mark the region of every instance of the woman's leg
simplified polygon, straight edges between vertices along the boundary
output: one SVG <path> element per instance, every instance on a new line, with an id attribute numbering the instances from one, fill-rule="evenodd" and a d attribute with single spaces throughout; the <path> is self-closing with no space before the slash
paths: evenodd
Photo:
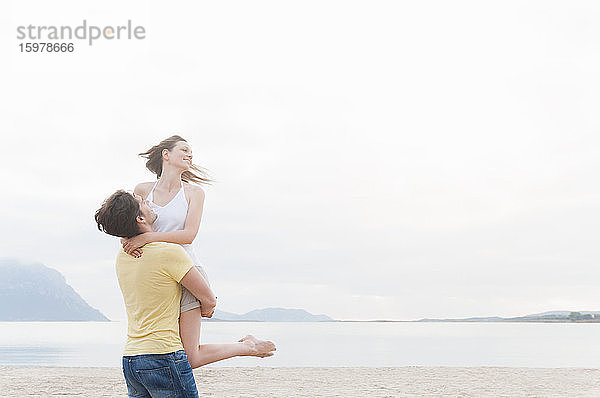
<path id="1" fill-rule="evenodd" d="M 259 340 L 252 336 L 247 336 L 234 343 L 216 344 L 199 344 L 200 337 L 201 315 L 201 308 L 196 308 L 191 310 L 181 313 L 179 322 L 181 339 L 189 362 L 192 368 L 196 368 L 211 363 L 237 356 L 250 356 L 265 357 L 272 356 L 276 348 L 272 342 Z"/>

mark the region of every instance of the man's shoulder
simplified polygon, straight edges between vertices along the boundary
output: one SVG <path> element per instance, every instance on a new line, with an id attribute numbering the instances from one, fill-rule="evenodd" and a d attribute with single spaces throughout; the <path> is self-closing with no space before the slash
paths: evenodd
<path id="1" fill-rule="evenodd" d="M 170 254 L 174 254 L 185 253 L 185 249 L 181 245 L 173 243 L 165 242 L 152 242 L 143 246 L 142 249 L 144 253 L 148 252 Z"/>
<path id="2" fill-rule="evenodd" d="M 162 242 L 153 242 L 148 249 L 146 244 L 143 248 L 142 258 L 146 257 L 145 263 L 149 264 L 160 265 L 161 267 L 165 267 L 178 283 L 193 264 L 192 260 L 184 248 L 178 244 Z"/>
<path id="3" fill-rule="evenodd" d="M 161 249 L 170 248 L 179 248 L 183 249 L 181 245 L 175 243 L 165 242 L 152 242 L 143 246 L 143 248 L 157 248 Z"/>
<path id="4" fill-rule="evenodd" d="M 172 264 L 185 264 L 191 261 L 190 257 L 182 246 L 174 243 L 160 242 L 153 242 L 143 246 L 142 249 L 143 253 L 141 257 L 136 258 L 127 254 L 121 248 L 117 256 L 117 267 L 134 264 L 163 264 L 167 263 Z"/>
<path id="5" fill-rule="evenodd" d="M 163 242 L 154 242 L 146 244 L 142 247 L 143 255 L 137 259 L 134 257 L 125 253 L 121 247 L 117 256 L 117 262 L 123 262 L 140 261 L 144 262 L 176 257 L 177 259 L 188 254 L 186 252 L 181 245 L 173 243 Z"/>

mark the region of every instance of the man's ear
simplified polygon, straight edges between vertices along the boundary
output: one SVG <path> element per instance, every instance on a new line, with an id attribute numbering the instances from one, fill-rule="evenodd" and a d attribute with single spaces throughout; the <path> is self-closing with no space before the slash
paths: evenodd
<path id="1" fill-rule="evenodd" d="M 145 221 L 144 217 L 142 216 L 136 216 L 136 221 L 139 223 L 144 223 Z"/>

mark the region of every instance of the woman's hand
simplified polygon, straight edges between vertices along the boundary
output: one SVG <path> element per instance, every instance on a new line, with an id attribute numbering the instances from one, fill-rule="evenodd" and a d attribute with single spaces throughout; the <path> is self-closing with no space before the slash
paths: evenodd
<path id="1" fill-rule="evenodd" d="M 215 296 L 213 302 L 209 303 L 201 303 L 201 316 L 207 318 L 212 318 L 213 315 L 215 311 L 216 305 L 216 301 L 217 297 Z"/>
<path id="2" fill-rule="evenodd" d="M 141 256 L 143 252 L 141 247 L 150 242 L 147 238 L 148 238 L 147 233 L 143 233 L 133 237 L 129 239 L 122 238 L 121 241 L 123 249 L 126 253 L 133 256 L 137 258 Z"/>

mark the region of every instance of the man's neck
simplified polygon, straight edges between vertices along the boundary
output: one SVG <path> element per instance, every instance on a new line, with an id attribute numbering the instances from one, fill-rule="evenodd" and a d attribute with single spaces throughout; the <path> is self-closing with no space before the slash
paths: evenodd
<path id="1" fill-rule="evenodd" d="M 140 234 L 151 232 L 154 232 L 151 226 L 146 224 L 139 224 Z"/>

